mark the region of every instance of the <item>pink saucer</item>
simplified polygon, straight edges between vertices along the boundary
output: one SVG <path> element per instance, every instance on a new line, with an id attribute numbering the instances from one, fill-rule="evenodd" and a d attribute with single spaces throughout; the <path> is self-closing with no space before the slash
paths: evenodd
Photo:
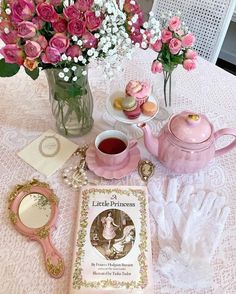
<path id="1" fill-rule="evenodd" d="M 93 171 L 96 175 L 102 177 L 106 179 L 120 179 L 126 176 L 136 169 L 138 165 L 139 159 L 140 161 L 140 152 L 138 148 L 136 147 L 135 146 L 129 154 L 129 157 L 127 162 L 122 164 L 118 166 L 108 166 L 106 165 L 97 158 L 95 151 L 95 147 L 94 145 L 90 145 L 86 153 L 86 162 L 89 169 L 89 170 Z"/>

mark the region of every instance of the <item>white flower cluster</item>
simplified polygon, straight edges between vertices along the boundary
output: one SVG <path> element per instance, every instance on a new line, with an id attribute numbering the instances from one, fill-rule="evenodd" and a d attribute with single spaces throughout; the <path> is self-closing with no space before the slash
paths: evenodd
<path id="1" fill-rule="evenodd" d="M 115 0 L 109 0 L 105 1 L 101 0 L 95 0 L 94 3 L 95 10 L 97 6 L 97 8 L 102 11 L 103 15 L 105 15 L 100 31 L 100 36 L 98 36 L 99 41 L 96 49 L 90 54 L 88 53 L 89 57 L 89 61 L 91 61 L 98 58 L 99 62 L 103 64 L 105 68 L 105 72 L 109 77 L 113 77 L 114 70 L 119 70 L 121 61 L 125 57 L 130 57 L 132 53 L 133 49 L 132 43 L 130 38 L 126 30 L 125 26 L 126 18 L 126 14 L 119 8 L 123 7 L 124 1 L 120 1 L 119 6 Z"/>
<path id="2" fill-rule="evenodd" d="M 144 49 L 148 48 L 149 44 L 154 44 L 159 38 L 160 40 L 161 33 L 160 29 L 160 25 L 159 21 L 155 18 L 153 12 L 150 12 L 149 14 L 150 16 L 148 22 L 144 22 L 143 26 L 145 30 L 141 30 L 141 32 L 143 35 L 143 42 L 141 43 L 141 47 Z M 149 33 L 146 33 L 147 32 Z"/>

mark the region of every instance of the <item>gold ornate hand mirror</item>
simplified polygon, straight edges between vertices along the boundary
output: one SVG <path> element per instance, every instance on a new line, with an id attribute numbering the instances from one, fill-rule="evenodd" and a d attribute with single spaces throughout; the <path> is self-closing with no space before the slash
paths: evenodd
<path id="1" fill-rule="evenodd" d="M 64 272 L 64 262 L 62 257 L 52 244 L 51 241 L 51 232 L 56 220 L 58 213 L 58 199 L 50 188 L 48 184 L 40 182 L 34 179 L 32 181 L 22 185 L 17 185 L 10 195 L 8 200 L 9 202 L 9 217 L 12 223 L 15 227 L 17 231 L 33 240 L 38 241 L 42 246 L 44 253 L 46 267 L 49 274 L 55 278 L 60 278 Z"/>

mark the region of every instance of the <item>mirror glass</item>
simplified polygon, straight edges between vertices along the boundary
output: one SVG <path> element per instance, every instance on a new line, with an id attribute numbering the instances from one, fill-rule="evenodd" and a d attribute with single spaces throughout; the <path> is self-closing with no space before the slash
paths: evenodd
<path id="1" fill-rule="evenodd" d="M 51 206 L 49 201 L 48 198 L 41 194 L 37 193 L 33 193 L 26 195 L 22 200 L 20 204 L 18 214 L 19 212 L 19 217 L 22 223 L 29 228 L 38 228 L 42 227 L 47 224 L 51 216 Z"/>

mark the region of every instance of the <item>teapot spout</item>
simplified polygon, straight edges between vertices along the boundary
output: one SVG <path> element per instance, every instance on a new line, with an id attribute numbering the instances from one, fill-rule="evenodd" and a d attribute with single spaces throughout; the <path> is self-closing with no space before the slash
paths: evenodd
<path id="1" fill-rule="evenodd" d="M 158 147 L 159 143 L 158 142 L 158 138 L 153 136 L 151 132 L 151 130 L 149 126 L 145 123 L 140 123 L 142 124 L 138 124 L 138 128 L 139 127 L 143 130 L 144 134 L 144 142 L 145 146 L 150 153 L 156 157 L 158 157 Z"/>

